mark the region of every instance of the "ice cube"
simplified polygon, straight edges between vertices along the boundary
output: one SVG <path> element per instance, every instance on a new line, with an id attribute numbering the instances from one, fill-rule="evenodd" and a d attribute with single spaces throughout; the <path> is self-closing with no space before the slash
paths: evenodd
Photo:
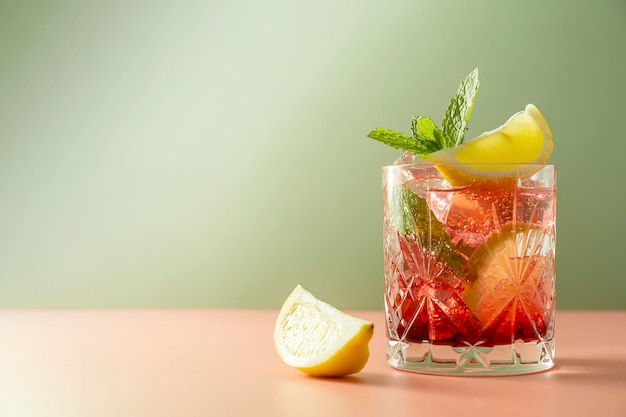
<path id="1" fill-rule="evenodd" d="M 433 192 L 429 193 L 427 200 L 428 206 L 435 216 L 439 221 L 445 224 L 447 220 L 452 203 L 452 199 L 454 195 L 452 192 L 447 192 Z"/>
<path id="2" fill-rule="evenodd" d="M 405 151 L 401 156 L 394 161 L 393 165 L 395 165 L 412 164 L 416 162 L 416 155 L 410 151 Z"/>

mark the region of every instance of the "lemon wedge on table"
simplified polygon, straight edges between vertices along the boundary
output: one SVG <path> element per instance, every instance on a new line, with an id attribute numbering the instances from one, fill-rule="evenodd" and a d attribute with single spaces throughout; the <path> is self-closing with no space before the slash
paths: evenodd
<path id="1" fill-rule="evenodd" d="M 552 133 L 545 119 L 537 107 L 529 103 L 524 110 L 513 115 L 501 126 L 496 129 L 486 132 L 473 139 L 466 141 L 458 147 L 446 148 L 426 155 L 425 159 L 436 164 L 437 168 L 452 185 L 463 185 L 469 183 L 474 178 L 486 180 L 497 180 L 530 177 L 539 167 L 528 164 L 542 164 L 546 163 L 553 150 Z"/>
<path id="2" fill-rule="evenodd" d="M 274 341 L 277 352 L 285 363 L 309 375 L 335 377 L 343 376 L 361 371 L 369 358 L 368 344 L 373 334 L 373 324 L 365 320 L 349 315 L 326 303 L 317 299 L 299 284 L 283 304 L 275 324 Z"/>

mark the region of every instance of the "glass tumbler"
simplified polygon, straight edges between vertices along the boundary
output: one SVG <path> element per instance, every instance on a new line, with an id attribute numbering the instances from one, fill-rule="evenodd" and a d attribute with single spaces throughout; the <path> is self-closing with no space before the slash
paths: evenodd
<path id="1" fill-rule="evenodd" d="M 435 374 L 480 375 L 520 374 L 548 370 L 554 363 L 555 262 L 556 178 L 554 165 L 503 163 L 494 164 L 437 166 L 430 163 L 414 163 L 383 167 L 383 215 L 384 281 L 387 343 L 387 360 L 390 366 L 403 370 Z M 452 173 L 455 181 L 445 179 Z"/>

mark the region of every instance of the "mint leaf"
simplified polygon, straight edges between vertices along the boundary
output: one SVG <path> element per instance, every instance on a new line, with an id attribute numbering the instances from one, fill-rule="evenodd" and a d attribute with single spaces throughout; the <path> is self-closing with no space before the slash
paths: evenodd
<path id="1" fill-rule="evenodd" d="M 460 145 L 463 141 L 469 119 L 472 111 L 479 86 L 479 73 L 478 68 L 475 68 L 461 83 L 455 97 L 451 101 L 442 122 L 443 135 L 445 142 L 445 147 L 455 147 Z"/>
<path id="2" fill-rule="evenodd" d="M 368 134 L 368 137 L 372 138 L 397 149 L 407 150 L 419 155 L 424 155 L 434 152 L 443 148 L 443 139 L 441 131 L 430 118 L 426 117 L 417 116 L 413 118 L 412 125 L 413 136 L 411 137 L 404 133 L 389 129 L 377 128 Z"/>
<path id="3" fill-rule="evenodd" d="M 412 120 L 412 124 L 411 128 L 413 135 L 417 142 L 420 149 L 419 154 L 422 155 L 431 153 L 442 149 L 444 145 L 442 134 L 440 130 L 430 118 L 421 116 L 415 116 Z"/>
<path id="4" fill-rule="evenodd" d="M 379 141 L 387 145 L 397 149 L 401 149 L 411 151 L 415 153 L 419 153 L 419 149 L 417 141 L 404 133 L 395 131 L 390 129 L 376 128 L 366 136 Z"/>
<path id="5" fill-rule="evenodd" d="M 428 252 L 436 254 L 438 260 L 442 261 L 459 274 L 462 270 L 467 261 L 455 251 L 455 246 L 446 232 L 444 224 L 440 222 L 432 211 L 428 206 L 427 201 L 408 189 L 401 189 L 398 201 L 401 207 L 396 207 L 393 213 L 401 213 L 399 217 L 395 220 L 395 225 L 398 231 L 404 235 L 410 234 L 413 235 L 423 248 L 426 248 Z"/>

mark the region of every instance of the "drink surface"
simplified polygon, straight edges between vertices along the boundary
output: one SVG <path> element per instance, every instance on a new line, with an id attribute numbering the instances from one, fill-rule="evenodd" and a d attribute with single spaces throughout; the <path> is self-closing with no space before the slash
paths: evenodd
<path id="1" fill-rule="evenodd" d="M 384 229 L 385 297 L 389 341 L 401 343 L 427 343 L 434 345 L 489 347 L 548 340 L 552 339 L 554 312 L 555 189 L 553 176 L 539 174 L 524 180 L 476 182 L 460 187 L 451 187 L 432 166 L 398 166 L 386 168 L 384 185 Z"/>

